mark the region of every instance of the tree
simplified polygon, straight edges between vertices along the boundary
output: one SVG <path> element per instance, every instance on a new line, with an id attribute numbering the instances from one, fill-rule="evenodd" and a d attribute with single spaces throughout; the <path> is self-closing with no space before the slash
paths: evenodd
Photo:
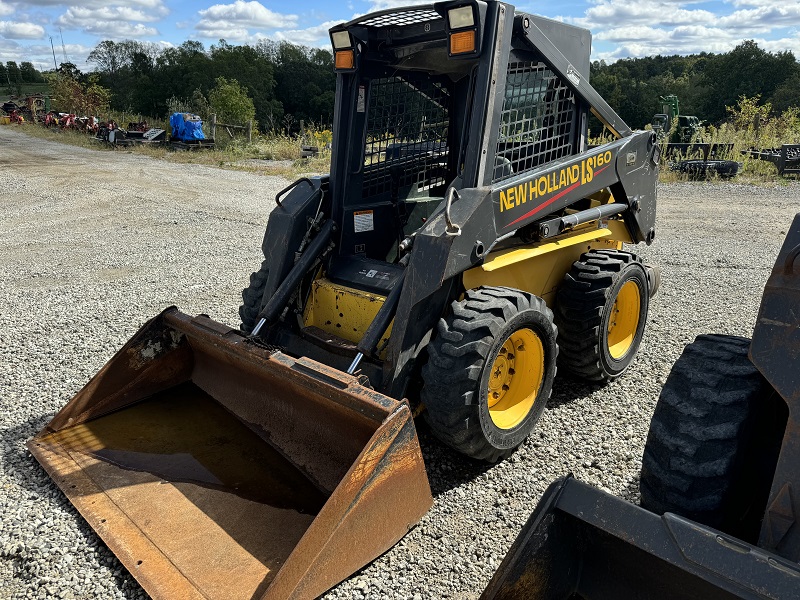
<path id="1" fill-rule="evenodd" d="M 785 80 L 780 86 L 776 88 L 771 98 L 771 103 L 775 112 L 782 113 L 792 108 L 800 107 L 800 65 L 793 75 Z"/>
<path id="2" fill-rule="evenodd" d="M 269 112 L 283 112 L 280 102 L 276 98 L 276 83 L 274 75 L 274 65 L 262 55 L 251 45 L 233 46 L 221 39 L 217 45 L 212 46 L 210 54 L 211 64 L 215 77 L 223 77 L 229 79 L 236 79 L 252 100 L 256 110 L 255 118 L 261 122 L 265 121 Z"/>
<path id="3" fill-rule="evenodd" d="M 58 72 L 67 77 L 76 80 L 76 81 L 81 79 L 82 75 L 81 71 L 77 68 L 75 64 L 70 62 L 62 63 L 61 62 Z"/>
<path id="4" fill-rule="evenodd" d="M 21 95 L 22 92 L 21 87 L 22 80 L 19 68 L 15 61 L 9 61 L 6 63 L 7 71 L 7 82 L 9 86 L 9 90 L 15 90 L 17 95 Z"/>
<path id="5" fill-rule="evenodd" d="M 242 124 L 254 119 L 256 111 L 252 100 L 236 79 L 227 80 L 223 77 L 216 78 L 216 84 L 209 94 L 209 101 L 213 110 L 217 115 L 218 120 L 234 124 Z"/>
<path id="6" fill-rule="evenodd" d="M 89 75 L 86 82 L 82 83 L 67 72 L 60 72 L 50 78 L 51 97 L 54 109 L 81 115 L 100 115 L 108 111 L 111 98 L 111 91 L 99 84 L 97 74 Z"/>
<path id="7" fill-rule="evenodd" d="M 41 83 L 43 79 L 40 73 L 35 69 L 34 65 L 30 62 L 21 62 L 20 67 L 20 71 L 21 77 L 23 82 L 28 83 Z"/>
<path id="8" fill-rule="evenodd" d="M 272 43 L 261 43 L 258 49 L 275 63 L 276 97 L 285 112 L 291 114 L 297 121 L 315 122 L 321 125 L 332 123 L 336 80 L 333 68 L 333 57 L 330 51 L 319 49 L 311 49 L 286 42 Z"/>
<path id="9" fill-rule="evenodd" d="M 11 86 L 10 76 L 7 68 L 5 64 L 0 63 L 0 86 L 6 86 L 7 88 L 8 94 L 12 94 L 13 90 Z"/>
<path id="10" fill-rule="evenodd" d="M 125 46 L 121 43 L 116 43 L 110 40 L 104 40 L 99 43 L 90 53 L 87 58 L 88 62 L 93 63 L 97 66 L 97 70 L 114 77 L 122 66 L 127 62 L 128 58 Z"/>
<path id="11" fill-rule="evenodd" d="M 733 106 L 741 96 L 752 97 L 760 94 L 763 98 L 770 98 L 773 94 L 798 68 L 794 55 L 788 51 L 773 54 L 762 49 L 752 40 L 748 40 L 735 47 L 731 52 L 711 57 L 708 61 L 701 81 L 708 89 L 703 102 L 703 117 L 711 121 L 721 121 L 725 116 L 725 106 Z"/>

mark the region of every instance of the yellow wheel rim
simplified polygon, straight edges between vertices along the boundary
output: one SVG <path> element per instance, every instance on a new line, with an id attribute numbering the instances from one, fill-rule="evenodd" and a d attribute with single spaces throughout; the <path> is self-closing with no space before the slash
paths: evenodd
<path id="1" fill-rule="evenodd" d="M 499 429 L 510 429 L 522 422 L 533 406 L 543 383 L 545 373 L 544 348 L 540 337 L 532 329 L 524 328 L 512 333 L 501 346 L 492 364 L 488 384 L 488 403 L 490 418 Z"/>
<path id="2" fill-rule="evenodd" d="M 629 280 L 620 289 L 610 313 L 608 321 L 607 338 L 609 353 L 615 359 L 621 359 L 632 347 L 639 323 L 641 306 L 641 300 L 639 287 L 635 282 Z"/>

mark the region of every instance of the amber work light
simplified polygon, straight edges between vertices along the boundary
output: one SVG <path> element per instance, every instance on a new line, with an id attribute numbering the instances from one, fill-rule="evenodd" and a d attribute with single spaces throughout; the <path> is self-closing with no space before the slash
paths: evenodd
<path id="1" fill-rule="evenodd" d="M 335 69 L 338 71 L 351 71 L 355 69 L 356 63 L 355 48 L 352 37 L 348 31 L 344 30 L 330 32 L 330 35 L 335 57 Z"/>

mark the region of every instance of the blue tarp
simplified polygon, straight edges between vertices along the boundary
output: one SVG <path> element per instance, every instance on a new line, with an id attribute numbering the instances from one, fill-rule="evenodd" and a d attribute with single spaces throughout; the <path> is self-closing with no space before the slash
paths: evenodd
<path id="1" fill-rule="evenodd" d="M 170 118 L 170 124 L 172 131 L 171 138 L 182 141 L 199 140 L 205 139 L 202 129 L 202 119 L 197 115 L 186 113 L 173 113 Z"/>

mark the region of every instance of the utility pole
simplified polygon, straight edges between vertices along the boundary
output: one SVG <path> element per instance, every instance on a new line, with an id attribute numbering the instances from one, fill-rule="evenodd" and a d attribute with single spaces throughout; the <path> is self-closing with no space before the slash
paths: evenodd
<path id="1" fill-rule="evenodd" d="M 64 62 L 67 63 L 69 62 L 65 48 L 65 46 L 63 38 L 63 34 L 61 28 L 62 27 L 59 27 L 59 31 L 61 39 L 62 45 L 62 50 L 64 58 Z"/>
<path id="2" fill-rule="evenodd" d="M 58 67 L 55 54 L 52 36 L 50 36 L 51 48 L 53 54 L 54 64 L 54 68 L 57 72 L 58 68 Z"/>

